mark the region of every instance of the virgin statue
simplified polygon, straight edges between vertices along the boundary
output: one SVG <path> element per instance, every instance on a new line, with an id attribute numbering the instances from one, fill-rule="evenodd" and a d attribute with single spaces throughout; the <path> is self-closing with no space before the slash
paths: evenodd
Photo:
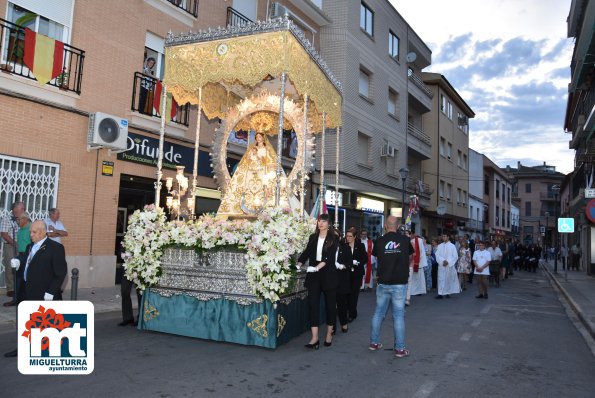
<path id="1" fill-rule="evenodd" d="M 248 146 L 235 171 L 218 210 L 218 215 L 229 216 L 238 216 L 255 215 L 267 207 L 275 207 L 277 155 L 264 133 L 257 132 L 253 143 Z M 288 206 L 287 195 L 284 188 L 286 178 L 283 172 L 282 179 L 281 206 Z"/>

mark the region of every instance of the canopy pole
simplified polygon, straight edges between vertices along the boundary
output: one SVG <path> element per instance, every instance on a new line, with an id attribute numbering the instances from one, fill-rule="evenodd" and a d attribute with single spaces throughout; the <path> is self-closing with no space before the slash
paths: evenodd
<path id="1" fill-rule="evenodd" d="M 321 144 L 321 155 L 320 178 L 320 183 L 319 194 L 321 199 L 320 204 L 319 214 L 322 214 L 324 209 L 324 204 L 326 200 L 326 196 L 324 180 L 325 170 L 325 143 L 326 121 L 326 112 L 323 112 L 322 117 L 322 121 Z"/>
<path id="2" fill-rule="evenodd" d="M 283 137 L 284 115 L 284 106 L 286 78 L 286 73 L 284 70 L 281 75 L 281 91 L 280 96 L 279 119 L 278 131 L 277 144 L 277 166 L 276 175 L 275 206 L 279 208 L 281 196 L 281 179 L 283 171 L 282 168 L 282 149 Z"/>
<path id="3" fill-rule="evenodd" d="M 199 148 L 201 121 L 202 87 L 199 87 L 199 99 L 197 109 L 197 117 L 195 137 L 194 159 L 193 168 L 193 176 L 191 194 L 192 199 L 193 197 L 192 205 L 190 209 L 190 216 L 193 220 L 195 216 L 195 202 L 196 198 L 197 178 L 198 170 Z"/>
<path id="4" fill-rule="evenodd" d="M 160 208 L 160 196 L 162 185 L 162 179 L 163 175 L 162 171 L 163 161 L 163 152 L 165 129 L 166 120 L 167 94 L 166 84 L 164 83 L 162 86 L 161 111 L 161 119 L 160 132 L 159 143 L 158 156 L 156 178 L 156 182 L 154 183 L 155 189 L 155 199 L 154 203 L 156 208 Z"/>
<path id="5" fill-rule="evenodd" d="M 308 137 L 308 114 L 309 98 L 308 94 L 304 94 L 304 121 L 303 144 L 303 158 L 301 174 L 300 183 L 300 219 L 303 220 L 304 218 L 305 196 L 306 160 Z"/>
<path id="6" fill-rule="evenodd" d="M 335 182 L 335 216 L 334 214 L 335 221 L 334 226 L 337 230 L 339 226 L 338 221 L 338 216 L 339 214 L 338 209 L 339 187 L 339 161 L 340 139 L 340 128 L 341 127 L 337 126 L 336 133 L 336 159 Z"/>

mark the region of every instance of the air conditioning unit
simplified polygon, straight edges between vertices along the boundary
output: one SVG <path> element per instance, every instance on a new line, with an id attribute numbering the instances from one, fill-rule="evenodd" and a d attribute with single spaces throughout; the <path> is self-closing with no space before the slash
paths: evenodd
<path id="1" fill-rule="evenodd" d="M 381 156 L 384 157 L 394 157 L 395 149 L 393 146 L 387 143 L 385 143 L 382 145 L 381 152 Z"/>
<path id="2" fill-rule="evenodd" d="M 126 150 L 127 146 L 128 128 L 128 120 L 123 118 L 118 117 L 99 112 L 89 114 L 89 118 L 88 139 L 87 144 L 88 150 L 93 149 L 107 148 L 111 151 L 121 152 Z"/>

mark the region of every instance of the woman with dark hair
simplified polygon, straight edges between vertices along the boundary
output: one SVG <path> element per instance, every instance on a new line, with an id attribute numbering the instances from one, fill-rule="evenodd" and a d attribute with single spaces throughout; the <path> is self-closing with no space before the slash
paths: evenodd
<path id="1" fill-rule="evenodd" d="M 345 333 L 348 331 L 348 320 L 349 298 L 350 295 L 352 282 L 351 277 L 351 266 L 350 268 L 351 257 L 350 248 L 344 239 L 338 244 L 337 260 L 336 264 L 338 284 L 336 296 L 337 308 L 337 313 L 342 332 Z M 349 229 L 346 234 L 346 239 L 351 239 L 353 236 Z"/>
<path id="2" fill-rule="evenodd" d="M 357 317 L 357 307 L 360 290 L 362 282 L 365 272 L 365 268 L 368 258 L 364 244 L 359 240 L 356 227 L 351 227 L 347 230 L 346 237 L 346 243 L 348 247 L 346 264 L 350 270 L 351 278 L 351 285 L 349 297 L 348 321 L 354 321 Z"/>
<path id="3" fill-rule="evenodd" d="M 327 331 L 324 345 L 328 347 L 332 345 L 332 335 L 337 316 L 336 307 L 336 293 L 338 284 L 337 269 L 335 265 L 339 238 L 330 224 L 329 214 L 323 214 L 318 217 L 316 232 L 309 237 L 308 245 L 298 259 L 297 267 L 301 267 L 304 262 L 308 260 L 307 274 L 304 286 L 308 289 L 308 298 L 310 314 L 311 339 L 305 348 L 319 349 L 318 326 L 320 322 L 320 295 L 324 292 L 326 315 Z"/>

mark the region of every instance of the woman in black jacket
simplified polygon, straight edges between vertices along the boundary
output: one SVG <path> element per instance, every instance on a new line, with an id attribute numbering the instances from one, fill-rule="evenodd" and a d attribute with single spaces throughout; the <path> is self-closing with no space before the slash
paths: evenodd
<path id="1" fill-rule="evenodd" d="M 365 246 L 359 239 L 357 234 L 357 230 L 355 227 L 351 227 L 347 230 L 346 237 L 346 242 L 348 247 L 347 254 L 348 258 L 345 265 L 350 269 L 351 279 L 351 284 L 349 297 L 348 320 L 353 322 L 357 317 L 357 306 L 360 290 L 365 272 L 365 267 L 368 259 Z"/>
<path id="2" fill-rule="evenodd" d="M 327 323 L 327 331 L 324 346 L 332 346 L 332 334 L 337 317 L 336 308 L 337 270 L 335 264 L 338 241 L 338 237 L 330 224 L 328 214 L 321 214 L 318 219 L 316 232 L 310 236 L 306 249 L 298 258 L 298 268 L 308 259 L 308 265 L 305 286 L 308 290 L 308 298 L 310 314 L 311 339 L 304 347 L 318 349 L 319 345 L 318 326 L 320 322 L 320 293 L 324 292 Z"/>
<path id="3" fill-rule="evenodd" d="M 337 309 L 337 313 L 343 334 L 348 331 L 348 320 L 349 298 L 351 287 L 351 268 L 349 264 L 351 264 L 351 250 L 349 246 L 345 241 L 341 241 L 338 247 L 337 260 L 336 266 L 337 270 L 338 286 L 336 295 Z M 348 230 L 347 235 L 351 234 Z"/>

